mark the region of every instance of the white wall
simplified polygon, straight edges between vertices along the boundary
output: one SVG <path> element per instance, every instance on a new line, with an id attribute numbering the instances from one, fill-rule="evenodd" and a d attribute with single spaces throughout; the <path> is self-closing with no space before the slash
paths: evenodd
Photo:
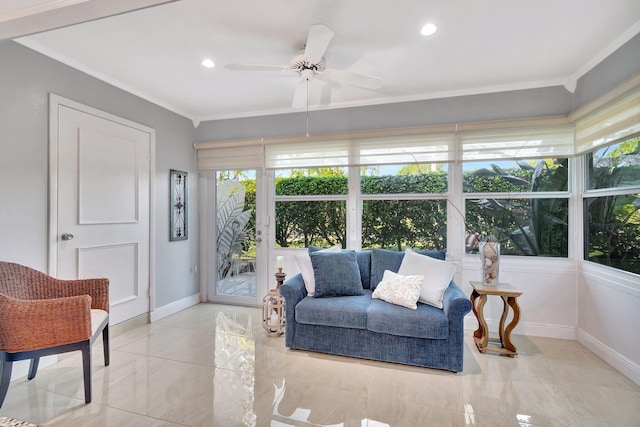
<path id="1" fill-rule="evenodd" d="M 534 258 L 503 256 L 500 263 L 500 282 L 508 283 L 524 293 L 517 299 L 521 316 L 518 324 L 512 333 L 516 334 L 566 339 L 576 339 L 577 313 L 576 299 L 577 291 L 577 282 L 575 272 L 575 261 L 568 259 Z M 479 257 L 465 256 L 463 262 L 462 280 L 459 282 L 465 293 L 470 296 L 472 289 L 468 281 L 481 281 L 481 274 Z M 491 332 L 497 332 L 499 322 L 503 307 L 502 299 L 497 297 L 489 297 L 483 311 Z M 465 329 L 476 329 L 478 325 L 474 315 L 470 313 L 466 318 Z M 511 314 L 507 321 L 511 321 Z"/>
<path id="2" fill-rule="evenodd" d="M 640 277 L 585 261 L 580 263 L 578 273 L 578 341 L 638 384 L 640 384 L 640 322 Z"/>

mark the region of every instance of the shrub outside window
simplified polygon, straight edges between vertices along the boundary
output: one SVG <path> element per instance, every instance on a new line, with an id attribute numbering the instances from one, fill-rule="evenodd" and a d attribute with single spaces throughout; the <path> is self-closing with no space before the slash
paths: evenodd
<path id="1" fill-rule="evenodd" d="M 411 164 L 409 165 L 386 165 L 374 167 L 362 167 L 360 179 L 360 196 L 362 200 L 362 221 L 361 236 L 363 249 L 376 248 L 387 248 L 401 251 L 408 247 L 420 249 L 446 249 L 447 241 L 447 203 L 445 199 L 448 187 L 448 164 Z"/>
<path id="2" fill-rule="evenodd" d="M 584 193 L 584 259 L 640 275 L 640 137 L 635 137 L 588 153 L 586 157 L 588 190 Z"/>
<path id="3" fill-rule="evenodd" d="M 463 190 L 465 194 L 466 253 L 477 253 L 477 238 L 481 235 L 494 234 L 501 243 L 503 255 L 562 257 L 568 257 L 569 183 L 569 161 L 565 158 L 559 159 L 519 160 L 490 162 L 471 162 L 463 164 Z"/>
<path id="4" fill-rule="evenodd" d="M 348 190 L 348 176 L 346 168 L 339 167 L 327 168 L 284 169 L 276 171 L 275 186 L 275 247 L 303 248 L 313 245 L 327 247 L 338 244 L 346 249 L 346 201 Z"/>

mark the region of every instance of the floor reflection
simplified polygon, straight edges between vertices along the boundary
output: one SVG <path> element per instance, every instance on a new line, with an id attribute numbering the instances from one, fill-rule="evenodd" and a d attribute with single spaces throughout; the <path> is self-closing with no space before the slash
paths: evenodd
<path id="1" fill-rule="evenodd" d="M 307 426 L 377 427 L 438 425 L 455 426 L 604 425 L 639 426 L 640 388 L 575 341 L 514 336 L 520 354 L 515 359 L 481 354 L 475 348 L 470 330 L 465 337 L 465 372 L 456 374 L 435 370 L 290 350 L 284 348 L 284 337 L 267 337 L 261 327 L 261 309 L 210 304 L 200 304 L 159 321 L 121 334 L 112 338 L 111 366 L 101 366 L 99 348 L 94 351 L 93 384 L 94 402 L 84 405 L 80 356 L 75 354 L 41 370 L 33 381 L 18 379 L 12 383 L 0 414 L 45 426 L 284 426 Z"/>

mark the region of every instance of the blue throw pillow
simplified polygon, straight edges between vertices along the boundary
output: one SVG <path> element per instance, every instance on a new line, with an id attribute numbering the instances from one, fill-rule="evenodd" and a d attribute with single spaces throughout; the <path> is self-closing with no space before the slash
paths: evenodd
<path id="1" fill-rule="evenodd" d="M 397 273 L 399 269 L 405 254 L 405 251 L 398 251 L 383 249 L 377 249 L 373 248 L 371 254 L 371 270 L 370 287 L 373 291 L 383 278 L 385 269 L 386 270 Z M 414 252 L 429 256 L 436 259 L 442 260 L 446 260 L 446 251 L 439 251 L 422 250 Z"/>
<path id="2" fill-rule="evenodd" d="M 314 272 L 315 280 L 315 298 L 362 295 L 364 294 L 356 255 L 354 251 L 344 251 L 339 253 L 319 252 L 310 252 L 310 256 Z"/>

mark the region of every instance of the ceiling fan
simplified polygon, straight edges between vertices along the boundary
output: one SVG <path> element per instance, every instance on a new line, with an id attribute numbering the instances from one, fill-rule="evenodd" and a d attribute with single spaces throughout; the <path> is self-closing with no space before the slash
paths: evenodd
<path id="1" fill-rule="evenodd" d="M 324 56 L 326 50 L 335 33 L 328 26 L 321 24 L 311 25 L 305 47 L 291 58 L 287 65 L 236 64 L 231 62 L 224 67 L 231 70 L 278 71 L 299 75 L 300 79 L 295 88 L 292 106 L 296 108 L 302 108 L 308 104 L 308 86 L 310 81 L 317 78 L 372 90 L 381 88 L 383 84 L 382 78 L 336 69 L 327 68 Z"/>

